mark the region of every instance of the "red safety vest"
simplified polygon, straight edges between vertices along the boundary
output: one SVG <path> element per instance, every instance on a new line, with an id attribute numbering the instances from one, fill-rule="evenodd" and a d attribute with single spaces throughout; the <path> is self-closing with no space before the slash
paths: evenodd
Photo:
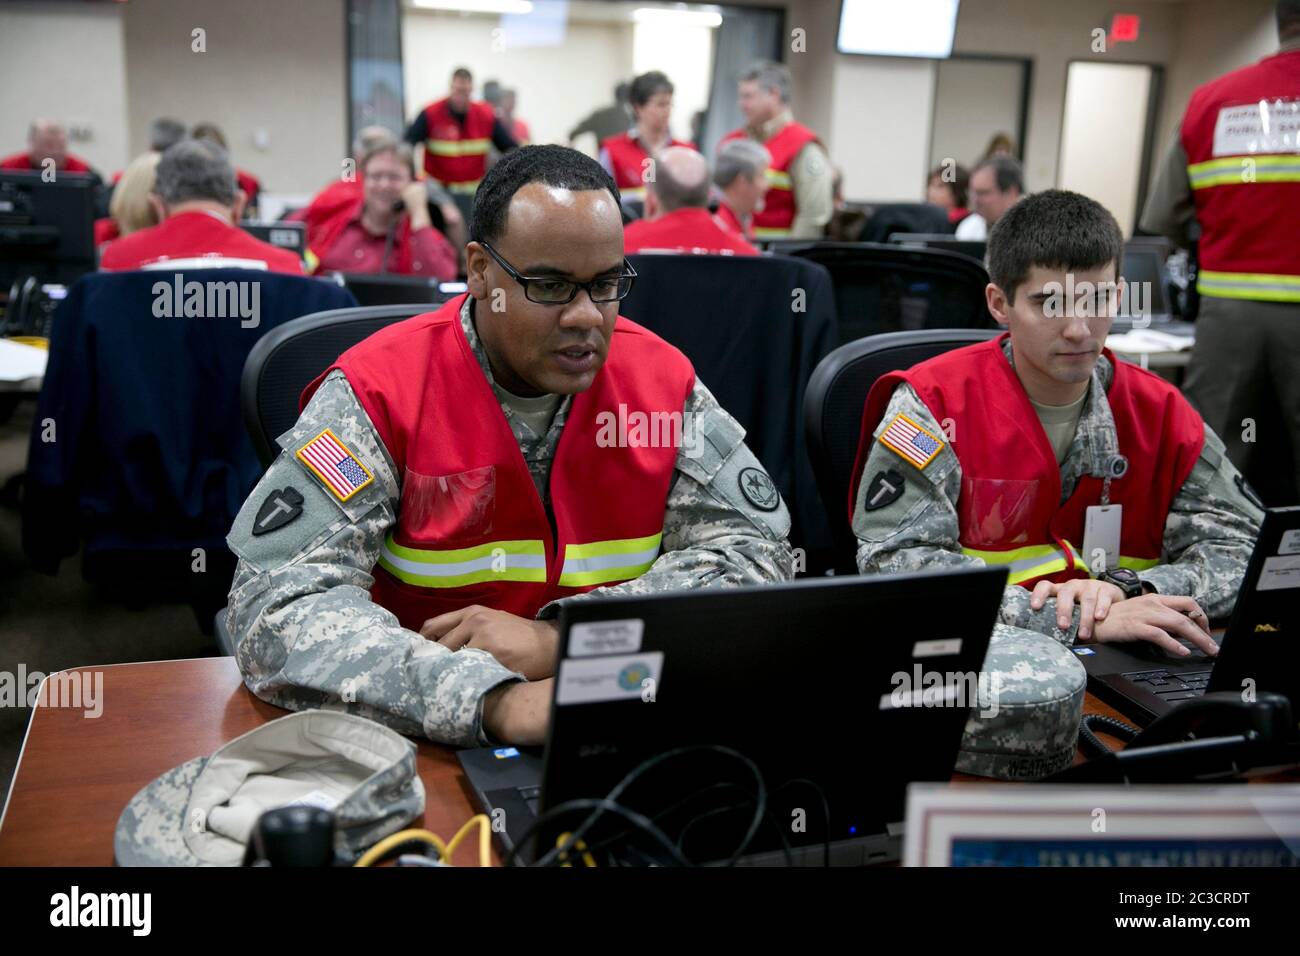
<path id="1" fill-rule="evenodd" d="M 1008 583 L 1031 589 L 1040 580 L 1062 581 L 1088 575 L 1087 559 L 1081 554 L 1086 508 L 1100 503 L 1103 480 L 1083 475 L 1069 499 L 1061 505 L 1060 469 L 1049 440 L 1015 372 L 1001 350 L 1006 334 L 994 340 L 958 349 L 879 379 L 871 389 L 865 407 L 849 510 L 851 516 L 875 430 L 898 383 L 909 382 L 938 422 L 948 424 L 963 475 L 958 507 L 962 553 L 1008 569 Z M 1200 455 L 1204 440 L 1204 422 L 1175 388 L 1159 377 L 1115 358 L 1105 351 L 1115 370 L 1107 396 L 1114 417 L 1120 453 L 1128 459 L 1128 471 L 1110 485 L 1110 503 L 1123 505 L 1119 566 L 1139 571 L 1161 563 L 1165 522 L 1172 503 Z"/>
<path id="2" fill-rule="evenodd" d="M 196 268 L 251 268 L 298 275 L 303 275 L 302 261 L 293 252 L 258 240 L 242 230 L 202 211 L 192 211 L 171 216 L 158 225 L 137 231 L 108 243 L 101 252 L 100 269 L 104 271 L 124 271 L 151 268 L 191 269 Z"/>
<path id="3" fill-rule="evenodd" d="M 1300 227 L 1297 223 L 1300 192 L 1300 49 L 1268 57 L 1256 64 L 1226 74 L 1197 89 L 1190 99 L 1181 127 L 1181 140 L 1188 159 L 1188 176 L 1200 225 L 1198 291 L 1212 297 L 1300 303 Z"/>
<path id="4" fill-rule="evenodd" d="M 753 215 L 752 232 L 755 239 L 788 238 L 796 215 L 795 199 L 789 170 L 800 151 L 810 142 L 820 142 L 816 134 L 801 124 L 792 121 L 763 144 L 772 159 L 767 171 L 768 188 L 764 200 L 764 208 Z M 723 137 L 722 143 L 750 136 L 744 128 L 735 130 Z"/>
<path id="5" fill-rule="evenodd" d="M 486 172 L 486 161 L 495 124 L 495 114 L 492 106 L 484 102 L 469 102 L 463 125 L 452 115 L 448 98 L 430 104 L 424 111 L 427 128 L 427 137 L 424 143 L 424 169 L 426 174 L 440 182 L 451 191 L 473 193 Z"/>
<path id="6" fill-rule="evenodd" d="M 714 219 L 721 228 L 746 241 L 750 239 L 740 219 L 727 203 L 724 201 L 719 203 Z"/>
<path id="7" fill-rule="evenodd" d="M 307 226 L 311 231 L 309 243 L 304 255 L 308 273 L 315 274 L 319 273 L 321 260 L 325 259 L 348 225 L 359 218 L 364 204 L 364 193 L 353 195 L 347 203 L 338 205 L 328 217 Z M 408 274 L 412 273 L 411 223 L 409 215 L 403 214 L 397 224 L 388 271 L 398 274 Z"/>
<path id="8" fill-rule="evenodd" d="M 628 199 L 644 200 L 646 161 L 649 157 L 639 138 L 634 138 L 628 131 L 608 138 L 601 142 L 601 146 L 608 154 L 613 171 L 613 177 L 621 195 Z M 667 146 L 681 146 L 694 149 L 693 144 L 670 138 Z"/>
<path id="9" fill-rule="evenodd" d="M 342 370 L 393 459 L 402 482 L 398 520 L 373 571 L 372 597 L 409 628 L 417 631 L 426 619 L 476 603 L 530 618 L 548 601 L 641 576 L 659 552 L 666 501 L 678 453 L 669 441 L 630 441 L 638 414 L 662 423 L 662 412 L 680 415 L 694 384 L 694 368 L 681 352 L 643 328 L 619 316 L 606 362 L 589 389 L 575 396 L 553 461 L 549 484 L 551 515 L 547 513 L 501 407 L 466 340 L 459 317 L 464 295 L 431 312 L 388 327 L 344 353 L 333 367 Z M 308 386 L 301 399 L 304 406 L 328 371 Z M 626 422 L 619 442 L 617 422 Z"/>
<path id="10" fill-rule="evenodd" d="M 738 235 L 725 230 L 705 208 L 683 208 L 665 214 L 654 220 L 637 220 L 627 225 L 624 231 L 625 254 L 657 251 L 690 254 L 741 255 L 757 256 L 758 250 Z"/>

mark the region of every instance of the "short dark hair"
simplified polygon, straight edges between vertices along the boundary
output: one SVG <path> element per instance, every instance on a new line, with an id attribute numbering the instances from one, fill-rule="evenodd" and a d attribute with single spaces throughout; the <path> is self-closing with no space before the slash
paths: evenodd
<path id="1" fill-rule="evenodd" d="M 1014 186 L 1021 195 L 1025 193 L 1022 168 L 1016 160 L 1008 156 L 999 155 L 981 161 L 972 171 L 972 176 L 981 169 L 988 168 L 992 169 L 994 173 L 996 186 L 1000 192 L 1007 192 Z"/>
<path id="2" fill-rule="evenodd" d="M 149 129 L 149 137 L 150 149 L 160 153 L 186 137 L 185 125 L 178 120 L 167 117 L 160 117 L 151 122 Z"/>
<path id="3" fill-rule="evenodd" d="M 639 75 L 633 79 L 629 92 L 630 102 L 637 107 L 643 106 L 656 94 L 662 92 L 673 93 L 674 89 L 673 85 L 665 73 L 656 70 Z"/>
<path id="4" fill-rule="evenodd" d="M 1278 0 L 1276 7 L 1276 21 L 1280 40 L 1287 40 L 1290 35 L 1300 33 L 1300 0 Z"/>
<path id="5" fill-rule="evenodd" d="M 1031 195 L 1012 205 L 995 223 L 988 237 L 986 253 L 989 276 L 1013 304 L 1018 286 L 1025 281 L 1034 266 L 1071 271 L 1099 269 L 1113 262 L 1118 270 L 1122 261 L 1124 241 L 1120 227 L 1111 213 L 1097 201 L 1075 192 L 1053 189 Z"/>
<path id="6" fill-rule="evenodd" d="M 486 174 L 476 192 L 471 213 L 470 236 L 473 241 L 495 241 L 505 229 L 508 207 L 516 192 L 529 183 L 540 182 L 548 186 L 576 190 L 608 190 L 618 206 L 621 200 L 615 181 L 599 163 L 579 151 L 558 145 L 534 145 L 515 149 L 505 154 Z"/>
<path id="7" fill-rule="evenodd" d="M 965 167 L 959 164 L 954 164 L 950 167 L 946 162 L 932 169 L 929 173 L 927 179 L 927 185 L 937 177 L 948 187 L 953 196 L 955 206 L 959 208 L 967 208 L 970 173 Z M 951 180 L 947 179 L 946 174 L 951 167 L 954 176 Z"/>
<path id="8" fill-rule="evenodd" d="M 472 82 L 473 79 L 472 74 L 467 68 L 459 67 L 453 71 L 452 80 L 461 79 Z"/>

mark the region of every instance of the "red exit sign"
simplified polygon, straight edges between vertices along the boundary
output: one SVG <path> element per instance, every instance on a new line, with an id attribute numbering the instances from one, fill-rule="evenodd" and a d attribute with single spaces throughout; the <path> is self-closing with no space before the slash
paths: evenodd
<path id="1" fill-rule="evenodd" d="M 1115 42 L 1136 42 L 1139 36 L 1140 24 L 1140 16 L 1135 14 L 1113 14 L 1110 30 L 1110 41 Z"/>

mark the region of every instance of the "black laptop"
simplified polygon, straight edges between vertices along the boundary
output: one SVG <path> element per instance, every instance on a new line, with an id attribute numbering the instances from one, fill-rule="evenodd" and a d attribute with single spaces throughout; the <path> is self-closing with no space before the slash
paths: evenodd
<path id="1" fill-rule="evenodd" d="M 558 845 L 592 816 L 590 803 L 571 812 L 555 810 L 568 801 L 599 800 L 633 773 L 616 802 L 641 818 L 604 812 L 581 838 L 590 855 L 573 864 L 638 865 L 690 862 L 799 865 L 856 864 L 898 858 L 907 784 L 950 779 L 970 708 L 979 706 L 976 685 L 1002 595 L 1006 572 L 997 568 L 927 574 L 813 579 L 772 586 L 612 598 L 566 605 L 560 618 L 561 642 L 548 739 L 543 755 L 510 746 L 461 751 L 458 758 L 507 855 L 518 846 L 513 862 L 553 861 Z M 677 857 L 642 824 L 648 820 L 677 850 Z M 932 673 L 944 674 L 942 686 L 921 691 Z M 766 813 L 757 808 L 760 791 L 766 798 Z"/>
<path id="2" fill-rule="evenodd" d="M 1143 726 L 1182 703 L 1212 691 L 1241 691 L 1252 686 L 1257 691 L 1272 691 L 1289 697 L 1294 709 L 1300 710 L 1300 506 L 1267 510 L 1229 625 L 1221 638 L 1218 657 L 1210 657 L 1184 642 L 1193 651 L 1190 657 L 1177 657 L 1146 641 L 1075 646 L 1087 671 L 1089 691 Z"/>

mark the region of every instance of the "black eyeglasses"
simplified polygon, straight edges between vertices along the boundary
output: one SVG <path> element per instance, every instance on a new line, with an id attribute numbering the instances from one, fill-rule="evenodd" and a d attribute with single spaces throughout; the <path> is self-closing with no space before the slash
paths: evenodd
<path id="1" fill-rule="evenodd" d="M 567 304 L 575 298 L 579 291 L 585 289 L 594 304 L 623 300 L 630 292 L 637 274 L 631 264 L 624 258 L 623 265 L 627 272 L 616 276 L 603 276 L 585 283 L 554 277 L 524 277 L 512 266 L 486 241 L 478 240 L 480 244 L 507 273 L 523 287 L 527 299 L 534 303 L 552 305 Z"/>

